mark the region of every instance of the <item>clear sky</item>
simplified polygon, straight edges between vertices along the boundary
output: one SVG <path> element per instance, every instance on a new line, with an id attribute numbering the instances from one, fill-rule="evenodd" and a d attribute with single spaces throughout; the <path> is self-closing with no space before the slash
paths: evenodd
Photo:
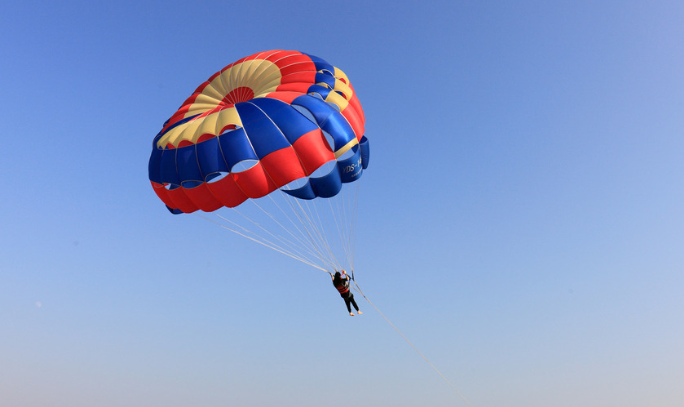
<path id="1" fill-rule="evenodd" d="M 0 225 L 0 405 L 7 407 L 62 406 L 467 406 L 466 402 L 361 298 L 362 317 L 349 318 L 327 275 L 192 216 L 171 216 L 147 183 L 147 163 L 154 134 L 194 88 L 226 64 L 264 49 L 293 49 L 317 55 L 347 72 L 365 109 L 372 161 L 362 180 L 355 276 L 370 299 L 476 407 L 684 406 L 684 24 L 682 1 L 352 1 L 336 3 L 300 1 L 21 1 L 0 5 L 1 158 Z"/>

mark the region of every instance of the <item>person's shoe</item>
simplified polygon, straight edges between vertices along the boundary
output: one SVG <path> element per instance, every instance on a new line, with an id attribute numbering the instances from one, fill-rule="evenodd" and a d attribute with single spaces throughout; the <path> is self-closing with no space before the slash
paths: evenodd
<path id="1" fill-rule="evenodd" d="M 350 316 L 354 316 L 355 314 L 352 312 L 349 313 Z"/>
<path id="2" fill-rule="evenodd" d="M 359 309 L 357 312 L 359 315 L 363 314 Z"/>

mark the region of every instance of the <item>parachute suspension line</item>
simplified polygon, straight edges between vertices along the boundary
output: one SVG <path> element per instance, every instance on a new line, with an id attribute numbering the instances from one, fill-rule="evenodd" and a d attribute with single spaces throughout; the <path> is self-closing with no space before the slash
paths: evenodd
<path id="1" fill-rule="evenodd" d="M 358 201 L 358 188 L 353 187 L 350 196 L 350 200 L 351 202 L 349 206 L 350 213 L 349 215 L 350 219 L 349 226 L 349 234 L 346 239 L 347 249 L 347 257 L 352 268 L 354 268 L 354 254 L 355 250 L 356 230 L 356 204 Z"/>
<path id="2" fill-rule="evenodd" d="M 310 201 L 305 202 L 303 207 L 301 200 L 288 200 L 291 209 L 298 217 L 300 221 L 309 233 L 311 244 L 320 252 L 320 259 L 330 267 L 335 268 L 336 261 L 324 233 L 322 233 L 323 226 L 319 216 L 313 217 L 314 212 L 318 213 L 316 204 Z M 318 223 L 314 222 L 318 218 Z M 327 256 L 323 253 L 326 252 Z"/>
<path id="3" fill-rule="evenodd" d="M 351 198 L 351 202 L 350 206 L 352 211 L 350 225 L 349 245 L 350 259 L 350 264 L 354 265 L 356 249 L 357 225 L 358 207 L 360 192 L 360 187 L 359 183 L 355 183 L 353 188 L 353 192 Z"/>
<path id="4" fill-rule="evenodd" d="M 311 200 L 297 199 L 285 194 L 281 195 L 285 203 L 271 194 L 267 195 L 270 201 L 249 200 L 255 209 L 230 208 L 244 220 L 236 224 L 237 219 L 231 220 L 217 213 L 213 214 L 225 224 L 197 215 L 230 231 L 303 263 L 328 273 L 345 268 L 341 260 L 346 260 L 353 277 L 354 265 L 354 253 L 356 237 L 356 218 L 358 211 L 359 189 L 358 182 L 353 185 L 344 184 L 342 191 L 334 197 Z"/>
<path id="5" fill-rule="evenodd" d="M 353 264 L 351 261 L 349 253 L 349 248 L 347 242 L 347 235 L 346 231 L 342 225 L 349 224 L 345 208 L 346 206 L 343 201 L 344 196 L 340 200 L 336 202 L 337 206 L 337 212 L 334 210 L 332 201 L 329 201 L 329 206 L 331 213 L 340 213 L 339 219 L 338 217 L 334 217 L 335 226 L 339 236 L 339 241 L 341 242 L 344 253 L 347 261 L 351 268 L 353 268 Z M 345 193 L 340 192 L 341 196 Z"/>
<path id="6" fill-rule="evenodd" d="M 306 250 L 319 259 L 322 263 L 326 263 L 325 257 L 316 241 L 316 233 L 312 233 L 312 228 L 315 232 L 315 226 L 307 227 L 307 223 L 303 221 L 302 217 L 297 210 L 292 204 L 291 199 L 295 198 L 284 197 L 288 203 L 291 211 L 297 218 L 300 224 L 306 233 L 306 235 L 276 201 L 274 198 L 269 195 L 270 198 L 279 211 L 283 214 L 299 233 L 301 236 L 300 243 L 303 247 L 307 247 L 306 240 L 308 240 L 310 246 Z"/>
<path id="7" fill-rule="evenodd" d="M 235 212 L 250 223 L 256 227 L 280 242 L 284 246 L 285 246 L 299 257 L 304 258 L 309 262 L 313 262 L 307 258 L 294 246 L 289 242 L 285 240 L 281 237 L 277 236 L 254 220 L 244 214 L 235 208 L 232 208 L 234 212 Z M 240 228 L 246 232 L 254 235 L 261 240 L 270 244 L 276 247 L 276 245 L 254 231 L 250 230 L 238 225 L 231 221 L 226 218 L 216 214 L 216 216 L 222 219 L 227 222 L 232 224 Z M 268 212 L 265 211 L 255 203 L 255 205 L 268 215 Z M 283 247 L 278 247 L 282 250 L 286 250 Z"/>
<path id="8" fill-rule="evenodd" d="M 350 264 L 353 269 L 354 259 L 353 257 L 354 253 L 354 248 L 352 242 L 354 238 L 355 232 L 355 227 L 356 219 L 355 221 L 356 214 L 354 210 L 353 204 L 356 193 L 356 189 L 350 188 L 351 189 L 349 198 L 350 204 L 345 207 L 345 216 L 348 216 L 349 218 L 348 224 L 350 225 L 348 234 L 345 239 L 346 249 L 346 253 Z M 346 213 L 348 209 L 349 213 Z"/>
<path id="9" fill-rule="evenodd" d="M 432 368 L 436 373 L 438 373 L 445 382 L 465 401 L 467 405 L 472 407 L 472 405 L 469 401 L 439 370 L 435 367 L 433 363 L 429 361 L 425 355 L 423 355 L 417 347 L 388 319 L 367 297 L 361 290 L 355 280 L 354 282 L 355 288 L 353 289 L 363 296 L 370 305 L 377 311 L 400 336 L 423 358 Z"/>
<path id="10" fill-rule="evenodd" d="M 342 242 L 345 255 L 352 271 L 354 268 L 354 261 L 356 234 L 356 220 L 358 211 L 359 189 L 358 182 L 353 186 L 347 185 L 348 191 L 341 194 L 344 199 L 337 202 L 337 213 L 341 214 L 341 220 L 338 225 L 335 217 L 337 227 L 340 235 L 340 241 Z M 348 224 L 348 228 L 344 227 Z"/>
<path id="11" fill-rule="evenodd" d="M 352 265 L 355 259 L 356 248 L 357 236 L 357 221 L 359 209 L 359 202 L 361 186 L 356 182 L 354 188 L 355 189 L 353 197 L 353 220 L 351 224 L 352 232 L 350 241 L 351 249 Z"/>
<path id="12" fill-rule="evenodd" d="M 299 247 L 306 251 L 310 256 L 321 257 L 315 253 L 308 247 L 303 239 L 304 238 L 304 234 L 290 218 L 287 213 L 284 212 L 273 198 L 269 194 L 269 197 L 274 205 L 278 208 L 283 215 L 294 227 L 301 236 L 301 237 L 296 236 L 293 232 L 286 227 L 280 222 L 270 213 L 258 204 L 256 201 L 252 200 L 253 204 L 258 208 L 266 215 L 276 224 L 281 228 L 295 240 L 295 242 L 299 244 Z M 281 237 L 276 237 L 287 245 L 290 246 L 290 243 Z M 267 229 L 262 228 L 263 230 L 272 235 L 271 233 L 266 230 Z"/>
<path id="13" fill-rule="evenodd" d="M 306 259 L 300 258 L 289 253 L 277 247 L 264 242 L 250 236 L 206 217 L 198 214 L 195 215 L 205 220 L 215 224 L 222 228 L 228 230 L 264 246 L 269 248 L 303 263 L 315 268 L 323 271 L 328 272 L 327 270 L 311 262 Z M 238 227 L 238 228 L 242 228 L 241 227 L 228 220 L 218 215 L 217 216 Z"/>
<path id="14" fill-rule="evenodd" d="M 296 247 L 293 247 L 285 242 L 279 237 L 274 235 L 267 230 L 262 228 L 264 231 L 283 243 L 287 246 L 287 248 L 281 247 L 255 232 L 244 227 L 216 213 L 215 216 L 232 225 L 242 230 L 245 233 L 237 233 L 240 235 L 249 238 L 249 239 L 260 243 L 265 246 L 310 265 L 314 265 L 316 263 L 299 252 Z M 251 223 L 260 227 L 258 224 L 248 217 L 236 210 L 236 212 Z M 233 231 L 232 229 L 225 227 L 225 229 Z M 247 236 L 248 234 L 254 237 Z"/>
<path id="15" fill-rule="evenodd" d="M 344 234 L 342 230 L 340 228 L 340 222 L 337 217 L 333 217 L 334 223 L 339 236 L 339 241 L 341 242 L 343 247 L 344 247 Z M 335 213 L 335 211 L 332 204 L 332 200 L 328 200 L 328 204 L 331 213 Z M 341 214 L 340 215 L 340 219 L 344 217 L 341 211 L 336 212 Z M 339 266 L 339 261 L 338 263 L 338 268 L 342 268 L 340 267 Z M 339 207 L 339 200 L 338 202 L 338 209 Z M 342 192 L 339 193 L 342 194 Z M 346 253 L 346 248 L 345 251 Z"/>
<path id="16" fill-rule="evenodd" d="M 323 208 L 323 200 L 319 200 L 316 204 L 311 205 L 307 204 L 308 207 L 313 208 L 315 213 L 310 212 L 311 219 L 317 220 L 317 225 L 319 225 L 319 229 L 323 231 L 331 229 L 325 225 L 321 218 L 320 212 Z M 327 233 L 321 233 L 322 242 L 325 246 L 329 254 L 330 258 L 330 264 L 335 268 L 339 269 L 340 265 L 338 261 L 332 246 L 329 241 Z M 335 219 L 335 213 L 331 211 L 330 216 L 324 216 L 324 219 L 328 219 L 332 218 Z M 333 198 L 328 198 L 328 200 L 335 199 Z"/>

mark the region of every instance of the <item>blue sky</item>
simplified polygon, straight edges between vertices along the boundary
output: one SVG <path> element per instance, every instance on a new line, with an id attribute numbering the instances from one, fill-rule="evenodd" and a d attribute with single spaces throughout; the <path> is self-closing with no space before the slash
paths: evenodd
<path id="1" fill-rule="evenodd" d="M 326 275 L 191 216 L 170 216 L 148 185 L 147 163 L 154 134 L 195 87 L 228 63 L 265 49 L 294 49 L 322 57 L 348 74 L 364 107 L 372 162 L 362 181 L 356 260 L 357 279 L 369 297 L 474 406 L 678 406 L 684 404 L 684 313 L 681 292 L 684 285 L 684 114 L 684 6 L 679 2 L 566 1 L 480 2 L 214 2 L 57 2 L 27 0 L 3 5 L 0 28 L 2 137 L 0 223 L 0 401 L 3 406 L 319 406 L 450 406 L 467 405 L 365 301 L 359 301 L 365 315 L 350 319 Z"/>

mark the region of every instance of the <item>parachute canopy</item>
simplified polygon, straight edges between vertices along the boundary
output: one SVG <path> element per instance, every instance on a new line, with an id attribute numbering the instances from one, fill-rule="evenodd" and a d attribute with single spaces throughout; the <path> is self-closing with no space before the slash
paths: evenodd
<path id="1" fill-rule="evenodd" d="M 364 113 L 350 81 L 342 71 L 317 57 L 295 51 L 272 50 L 251 55 L 225 67 L 199 86 L 195 91 L 167 121 L 154 139 L 148 170 L 149 178 L 155 192 L 172 213 L 190 213 L 199 210 L 210 212 L 223 207 L 236 207 L 250 198 L 260 198 L 280 189 L 296 198 L 310 200 L 319 197 L 333 197 L 341 191 L 343 184 L 358 181 L 369 162 L 368 140 L 364 136 Z"/>

